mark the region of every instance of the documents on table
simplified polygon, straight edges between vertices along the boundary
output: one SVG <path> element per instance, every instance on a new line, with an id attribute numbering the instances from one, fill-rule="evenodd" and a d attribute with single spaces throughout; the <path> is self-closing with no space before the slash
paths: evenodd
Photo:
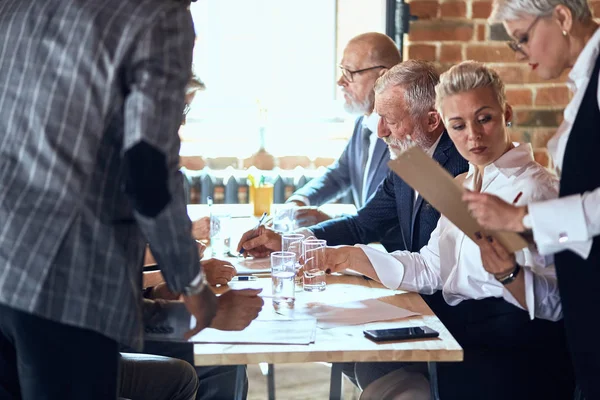
<path id="1" fill-rule="evenodd" d="M 300 319 L 256 319 L 245 329 L 241 331 L 223 331 L 211 328 L 206 328 L 191 338 L 189 342 L 202 343 L 270 344 L 289 344 L 306 345 L 315 341 L 317 321 L 313 318 L 306 318 Z"/>
<path id="2" fill-rule="evenodd" d="M 317 324 L 319 328 L 326 329 L 343 326 L 364 324 L 370 322 L 391 320 L 405 318 L 419 314 L 396 306 L 385 303 L 376 299 L 368 299 L 366 300 L 349 302 L 331 305 L 320 305 L 312 307 L 307 306 L 303 308 L 299 307 L 295 310 L 295 316 L 306 315 L 311 316 L 317 319 Z"/>
<path id="3" fill-rule="evenodd" d="M 462 200 L 462 195 L 465 190 L 446 170 L 419 148 L 415 146 L 401 153 L 396 159 L 389 162 L 388 166 L 427 201 L 475 242 L 475 232 L 493 236 L 504 245 L 507 250 L 513 253 L 527 247 L 527 241 L 518 234 L 513 232 L 485 231 L 470 214 L 466 205 Z"/>
<path id="4" fill-rule="evenodd" d="M 227 257 L 226 261 L 230 262 L 236 269 L 238 275 L 247 275 L 259 273 L 270 273 L 271 271 L 270 258 L 254 258 L 250 257 L 245 259 L 240 257 Z"/>

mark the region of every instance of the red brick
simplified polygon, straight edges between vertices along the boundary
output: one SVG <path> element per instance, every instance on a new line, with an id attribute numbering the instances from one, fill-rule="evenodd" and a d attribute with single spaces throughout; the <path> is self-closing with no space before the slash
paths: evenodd
<path id="1" fill-rule="evenodd" d="M 411 1 L 410 4 L 410 11 L 411 15 L 415 15 L 420 19 L 433 19 L 437 18 L 439 7 L 438 1 Z"/>
<path id="2" fill-rule="evenodd" d="M 474 26 L 472 22 L 444 21 L 438 20 L 436 21 L 416 21 L 411 24 L 411 29 L 409 35 L 409 41 L 413 42 L 416 41 L 469 41 L 473 38 Z"/>
<path id="3" fill-rule="evenodd" d="M 490 43 L 486 44 L 478 45 L 468 45 L 466 51 L 466 58 L 476 60 L 483 62 L 503 62 L 513 57 L 513 52 L 508 47 L 504 45 L 493 45 Z"/>
<path id="4" fill-rule="evenodd" d="M 510 105 L 514 107 L 525 106 L 531 106 L 533 99 L 532 91 L 526 88 L 524 89 L 506 89 L 506 95 L 507 101 Z"/>
<path id="5" fill-rule="evenodd" d="M 600 1 L 590 1 L 589 3 L 592 10 L 593 16 L 596 18 L 600 17 Z"/>
<path id="6" fill-rule="evenodd" d="M 436 61 L 436 46 L 427 44 L 408 44 L 408 58 L 411 59 L 431 61 Z"/>
<path id="7" fill-rule="evenodd" d="M 463 60 L 462 53 L 462 45 L 456 44 L 442 44 L 440 49 L 440 53 L 439 62 L 459 62 Z"/>
<path id="8" fill-rule="evenodd" d="M 310 167 L 311 161 L 308 157 L 304 156 L 282 156 L 277 159 L 279 168 L 286 170 L 291 170 L 299 166 L 306 168 Z"/>
<path id="9" fill-rule="evenodd" d="M 314 161 L 314 167 L 317 168 L 322 167 L 320 166 L 327 167 L 333 164 L 336 160 L 337 159 L 332 158 L 316 157 Z"/>
<path id="10" fill-rule="evenodd" d="M 480 41 L 486 41 L 487 39 L 487 25 L 485 24 L 478 24 L 477 27 L 477 40 Z"/>
<path id="11" fill-rule="evenodd" d="M 491 66 L 499 75 L 505 84 L 522 84 L 526 83 L 525 79 L 526 75 L 526 71 L 524 66 L 520 64 L 503 64 Z"/>
<path id="12" fill-rule="evenodd" d="M 445 2 L 440 5 L 440 17 L 453 17 L 462 18 L 466 17 L 466 3 L 462 1 L 453 1 L 449 2 Z"/>
<path id="13" fill-rule="evenodd" d="M 190 170 L 202 170 L 206 165 L 206 163 L 202 156 L 180 156 L 180 165 Z"/>
<path id="14" fill-rule="evenodd" d="M 533 128 L 550 127 L 558 127 L 562 122 L 563 116 L 562 110 L 558 109 L 547 110 L 545 109 L 534 109 L 517 110 L 515 113 L 515 120 L 519 127 L 529 127 Z"/>
<path id="15" fill-rule="evenodd" d="M 554 85 L 556 86 L 538 88 L 537 91 L 535 104 L 542 106 L 566 106 L 570 99 L 570 92 L 568 88 L 564 85 Z"/>
<path id="16" fill-rule="evenodd" d="M 492 8 L 492 1 L 474 1 L 472 4 L 472 18 L 475 19 L 481 18 L 482 19 L 486 19 L 490 16 Z"/>

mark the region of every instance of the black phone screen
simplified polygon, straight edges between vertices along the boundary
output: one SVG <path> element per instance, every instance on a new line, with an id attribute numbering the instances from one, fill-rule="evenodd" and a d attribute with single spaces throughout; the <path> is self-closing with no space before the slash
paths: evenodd
<path id="1" fill-rule="evenodd" d="M 438 332 L 426 326 L 419 327 L 396 328 L 392 329 L 368 330 L 364 331 L 364 333 L 368 338 L 376 341 L 391 340 L 398 340 L 422 338 L 436 337 L 440 334 Z"/>

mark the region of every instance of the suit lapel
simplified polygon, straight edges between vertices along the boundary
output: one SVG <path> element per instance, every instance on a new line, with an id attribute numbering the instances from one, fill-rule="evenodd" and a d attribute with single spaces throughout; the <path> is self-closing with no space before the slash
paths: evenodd
<path id="1" fill-rule="evenodd" d="M 444 166 L 448 159 L 447 151 L 452 147 L 452 143 L 446 131 L 444 131 L 436 148 L 433 155 L 433 159 L 437 161 L 441 166 Z M 419 213 L 420 209 L 423 204 L 423 198 L 419 195 L 414 205 L 414 209 L 411 218 L 410 233 L 411 231 L 411 243 L 412 241 L 412 234 L 414 231 L 414 226 L 416 221 L 416 217 Z"/>

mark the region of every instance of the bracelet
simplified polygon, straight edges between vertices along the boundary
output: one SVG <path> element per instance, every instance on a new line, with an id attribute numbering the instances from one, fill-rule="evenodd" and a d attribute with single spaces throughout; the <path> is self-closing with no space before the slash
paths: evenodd
<path id="1" fill-rule="evenodd" d="M 205 275 L 202 269 L 196 277 L 189 285 L 184 288 L 183 293 L 186 296 L 193 296 L 201 293 L 207 284 Z"/>
<path id="2" fill-rule="evenodd" d="M 495 276 L 496 280 L 498 280 L 502 285 L 506 285 L 512 283 L 517 277 L 521 269 L 521 267 L 519 264 L 515 263 L 515 267 L 512 272 L 505 276 L 499 278 Z"/>

